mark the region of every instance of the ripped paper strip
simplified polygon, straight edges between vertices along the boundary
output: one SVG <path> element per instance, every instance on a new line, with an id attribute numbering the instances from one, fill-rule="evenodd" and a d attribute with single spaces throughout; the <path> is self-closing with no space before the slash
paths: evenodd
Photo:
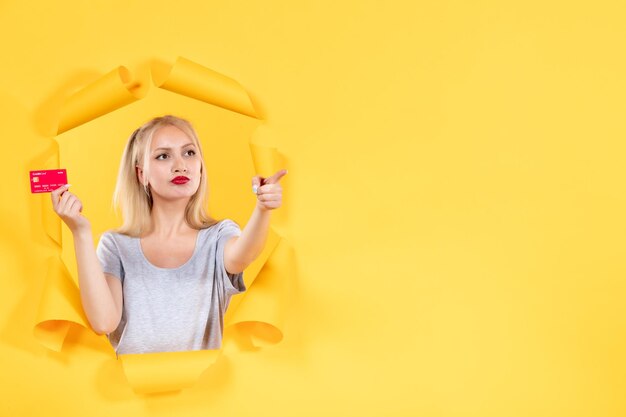
<path id="1" fill-rule="evenodd" d="M 133 79 L 129 70 L 124 67 L 115 69 L 68 98 L 61 112 L 57 134 L 61 134 L 146 97 L 150 88 L 159 88 L 248 116 L 258 118 L 246 91 L 238 82 L 180 56 L 172 66 L 156 62 L 152 68 L 153 85 Z M 244 277 L 247 289 L 241 296 L 232 298 L 224 320 L 224 327 L 235 326 L 239 334 L 245 336 L 250 346 L 257 347 L 279 343 L 283 337 L 282 328 L 288 305 L 287 300 L 292 300 L 287 283 L 295 272 L 291 247 L 271 226 L 263 253 L 245 270 Z M 118 357 L 130 385 L 135 392 L 144 394 L 180 390 L 194 385 L 202 373 L 215 362 L 223 349 L 210 350 L 140 354 L 123 354 Z M 60 352 L 71 323 L 92 331 L 82 307 L 77 277 L 71 273 L 59 255 L 50 259 L 33 335 L 46 348 Z M 251 143 L 252 157 L 256 172 L 269 176 L 278 165 L 278 154 L 275 148 Z M 46 232 L 61 252 L 63 246 L 61 228 L 62 224 L 49 199 L 43 206 L 43 224 Z M 49 169 L 57 168 L 59 164 L 59 152 L 50 158 L 44 168 Z"/>

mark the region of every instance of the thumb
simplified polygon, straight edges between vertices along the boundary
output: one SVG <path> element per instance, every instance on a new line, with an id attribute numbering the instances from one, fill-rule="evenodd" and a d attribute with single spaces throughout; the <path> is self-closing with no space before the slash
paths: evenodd
<path id="1" fill-rule="evenodd" d="M 263 177 L 259 176 L 254 176 L 252 179 L 252 188 L 254 193 L 256 194 L 257 190 L 262 184 Z"/>
<path id="2" fill-rule="evenodd" d="M 288 171 L 286 169 L 282 169 L 264 181 L 265 184 L 273 184 L 278 182 L 283 176 L 287 174 Z"/>

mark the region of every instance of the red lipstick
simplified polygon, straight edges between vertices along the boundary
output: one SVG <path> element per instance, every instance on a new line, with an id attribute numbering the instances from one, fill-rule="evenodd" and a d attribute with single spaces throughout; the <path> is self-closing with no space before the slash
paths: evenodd
<path id="1" fill-rule="evenodd" d="M 183 184 L 187 183 L 190 179 L 188 177 L 182 176 L 178 176 L 171 180 L 172 183 L 177 184 Z"/>

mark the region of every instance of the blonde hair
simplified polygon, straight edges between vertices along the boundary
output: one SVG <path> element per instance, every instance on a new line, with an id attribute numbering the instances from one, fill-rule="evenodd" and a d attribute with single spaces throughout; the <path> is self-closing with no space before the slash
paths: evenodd
<path id="1" fill-rule="evenodd" d="M 133 237 L 138 237 L 144 232 L 150 230 L 152 226 L 151 212 L 153 201 L 149 185 L 142 184 L 137 177 L 136 165 L 143 167 L 145 177 L 149 175 L 149 152 L 154 134 L 161 128 L 169 125 L 177 127 L 187 135 L 194 143 L 198 149 L 201 162 L 201 177 L 198 189 L 190 199 L 185 209 L 185 219 L 188 225 L 195 229 L 207 228 L 219 222 L 208 215 L 205 207 L 208 200 L 208 181 L 202 151 L 198 137 L 190 121 L 171 115 L 152 118 L 132 133 L 128 141 L 123 154 L 119 169 L 118 177 L 113 197 L 113 210 L 121 210 L 123 217 L 123 225 L 113 231 Z"/>

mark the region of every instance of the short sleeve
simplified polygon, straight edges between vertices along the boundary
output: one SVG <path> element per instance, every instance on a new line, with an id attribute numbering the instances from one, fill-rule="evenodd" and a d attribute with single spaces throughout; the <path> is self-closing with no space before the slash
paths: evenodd
<path id="1" fill-rule="evenodd" d="M 124 276 L 124 272 L 118 247 L 111 233 L 109 231 L 102 234 L 96 249 L 96 254 L 102 267 L 103 272 L 113 275 L 123 281 Z"/>
<path id="2" fill-rule="evenodd" d="M 216 271 L 217 279 L 224 283 L 225 296 L 228 296 L 244 292 L 246 289 L 243 277 L 243 271 L 236 274 L 231 274 L 226 271 L 224 260 L 224 251 L 226 243 L 234 236 L 240 236 L 242 233 L 240 228 L 233 220 L 225 219 L 220 222 L 217 234 Z"/>

